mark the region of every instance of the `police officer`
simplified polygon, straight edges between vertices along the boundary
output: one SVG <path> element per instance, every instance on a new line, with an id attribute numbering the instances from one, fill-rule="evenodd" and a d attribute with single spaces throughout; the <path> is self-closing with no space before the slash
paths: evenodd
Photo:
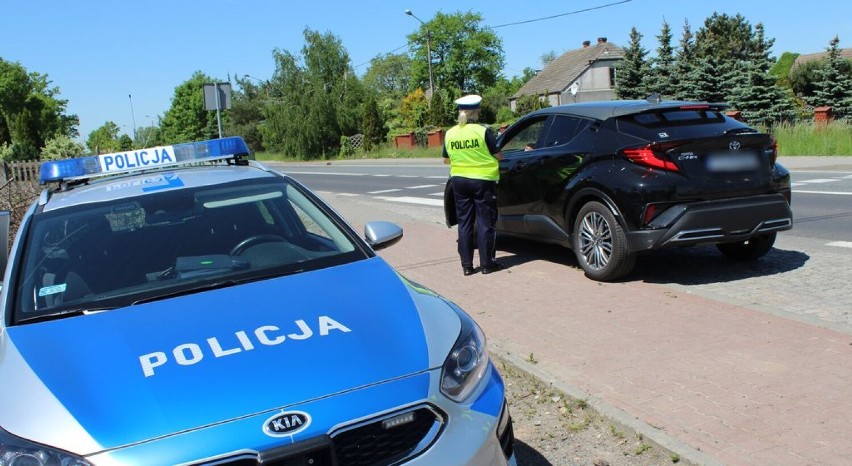
<path id="1" fill-rule="evenodd" d="M 483 274 L 496 272 L 504 267 L 495 260 L 496 247 L 494 226 L 497 218 L 496 185 L 499 178 L 498 161 L 502 159 L 502 153 L 497 149 L 495 133 L 489 127 L 476 123 L 479 116 L 481 96 L 475 95 L 467 95 L 454 101 L 458 106 L 458 124 L 447 131 L 443 151 L 444 163 L 449 163 L 451 180 L 454 193 L 458 225 L 458 248 L 464 275 L 470 275 L 476 272 L 473 266 L 473 253 L 476 248 L 479 252 L 480 269 Z"/>

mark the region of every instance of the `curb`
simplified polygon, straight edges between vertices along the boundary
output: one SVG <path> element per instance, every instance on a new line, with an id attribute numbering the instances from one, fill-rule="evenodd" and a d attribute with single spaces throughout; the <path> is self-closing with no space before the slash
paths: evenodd
<path id="1" fill-rule="evenodd" d="M 562 381 L 536 366 L 522 359 L 492 341 L 488 344 L 491 355 L 513 366 L 521 372 L 548 384 L 562 392 L 567 396 L 579 400 L 584 400 L 590 408 L 619 427 L 641 436 L 650 443 L 662 450 L 675 454 L 680 458 L 678 464 L 693 466 L 725 466 L 724 464 L 701 451 L 694 448 L 651 426 L 579 388 Z"/>

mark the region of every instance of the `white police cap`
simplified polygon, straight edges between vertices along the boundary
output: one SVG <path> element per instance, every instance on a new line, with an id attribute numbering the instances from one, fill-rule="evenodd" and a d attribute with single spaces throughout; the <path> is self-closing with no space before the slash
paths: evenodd
<path id="1" fill-rule="evenodd" d="M 479 109 L 482 97 L 478 95 L 473 94 L 471 95 L 467 95 L 459 98 L 454 101 L 458 106 L 459 109 Z"/>

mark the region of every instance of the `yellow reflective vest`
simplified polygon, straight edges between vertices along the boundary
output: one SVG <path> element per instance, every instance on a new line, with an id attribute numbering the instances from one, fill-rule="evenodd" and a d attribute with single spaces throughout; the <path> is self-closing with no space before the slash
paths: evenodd
<path id="1" fill-rule="evenodd" d="M 485 135 L 487 127 L 474 123 L 469 123 L 462 126 L 454 126 L 447 131 L 445 138 L 445 148 L 450 160 L 450 176 L 458 176 L 466 178 L 494 181 L 499 180 L 499 168 L 498 161 L 490 152 L 487 146 Z"/>

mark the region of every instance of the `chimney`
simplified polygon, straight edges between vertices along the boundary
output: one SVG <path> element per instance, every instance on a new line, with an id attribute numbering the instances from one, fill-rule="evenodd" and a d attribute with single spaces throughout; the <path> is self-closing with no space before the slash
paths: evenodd
<path id="1" fill-rule="evenodd" d="M 600 37 L 597 39 L 597 43 L 600 44 L 608 42 L 606 37 Z"/>
<path id="2" fill-rule="evenodd" d="M 582 47 L 585 48 L 590 46 L 590 41 L 588 40 L 582 42 Z"/>

